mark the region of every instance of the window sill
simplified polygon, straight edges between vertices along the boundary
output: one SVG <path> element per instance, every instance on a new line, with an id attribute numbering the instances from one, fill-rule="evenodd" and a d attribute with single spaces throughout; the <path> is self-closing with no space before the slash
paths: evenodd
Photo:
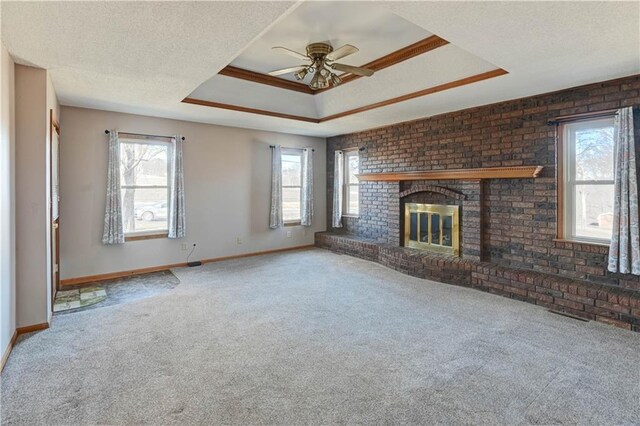
<path id="1" fill-rule="evenodd" d="M 345 218 L 357 218 L 355 219 L 359 218 L 359 215 L 349 214 L 343 214 L 342 217 Z"/>
<path id="2" fill-rule="evenodd" d="M 134 234 L 126 235 L 125 238 L 125 242 L 136 241 L 155 239 L 168 238 L 168 233 L 164 232 L 165 233 L 143 234 Z"/>
<path id="3" fill-rule="evenodd" d="M 284 227 L 301 226 L 301 221 L 293 221 L 291 222 L 284 222 Z"/>
<path id="4" fill-rule="evenodd" d="M 576 244 L 583 244 L 596 246 L 601 247 L 609 247 L 611 243 L 605 242 L 601 242 L 585 240 L 572 239 L 560 238 L 554 238 L 553 241 L 556 242 L 562 242 Z"/>

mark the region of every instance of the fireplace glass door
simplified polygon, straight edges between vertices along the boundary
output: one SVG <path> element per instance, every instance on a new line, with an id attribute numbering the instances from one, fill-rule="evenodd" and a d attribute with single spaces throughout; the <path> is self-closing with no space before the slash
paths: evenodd
<path id="1" fill-rule="evenodd" d="M 449 254 L 456 256 L 459 255 L 459 233 L 458 206 L 424 204 L 408 203 L 405 206 L 405 246 L 408 247 Z"/>

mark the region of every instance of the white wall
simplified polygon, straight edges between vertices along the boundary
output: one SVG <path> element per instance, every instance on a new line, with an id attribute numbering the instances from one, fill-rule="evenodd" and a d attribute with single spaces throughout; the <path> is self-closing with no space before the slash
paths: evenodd
<path id="1" fill-rule="evenodd" d="M 58 108 L 55 94 L 46 70 L 19 65 L 15 65 L 16 161 L 16 279 L 17 295 L 16 306 L 18 327 L 22 327 L 49 322 L 51 314 L 50 231 L 49 214 L 49 160 L 49 108 Z"/>
<path id="2" fill-rule="evenodd" d="M 325 194 L 325 139 L 203 124 L 150 117 L 62 106 L 61 111 L 61 171 L 60 194 L 61 279 L 71 278 L 185 262 L 188 253 L 180 249 L 183 243 L 198 243 L 193 259 L 206 259 L 314 243 L 314 232 L 325 230 L 326 199 Z M 187 209 L 187 238 L 177 240 L 159 239 L 129 242 L 122 245 L 106 246 L 101 243 L 104 216 L 107 157 L 107 138 L 104 129 L 162 135 L 182 134 L 186 139 L 184 146 L 185 185 Z M 309 229 L 299 226 L 275 230 L 268 229 L 270 191 L 270 144 L 279 144 L 285 147 L 314 147 L 315 215 L 313 226 Z M 237 236 L 244 242 L 236 244 Z M 287 238 L 287 231 L 291 231 L 291 238 Z"/>
<path id="3" fill-rule="evenodd" d="M 4 46 L 0 43 L 0 357 L 5 353 L 16 328 L 16 285 L 15 262 L 16 258 L 15 241 L 15 152 L 14 67 L 14 63 Z"/>

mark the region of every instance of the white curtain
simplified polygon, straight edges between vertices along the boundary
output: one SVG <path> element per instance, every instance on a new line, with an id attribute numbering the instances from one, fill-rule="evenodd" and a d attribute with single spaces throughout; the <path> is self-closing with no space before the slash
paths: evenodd
<path id="1" fill-rule="evenodd" d="M 283 226 L 282 186 L 282 176 L 281 153 L 281 145 L 277 145 L 272 148 L 272 164 L 271 187 L 271 198 L 270 221 L 269 225 L 271 229 L 276 229 Z"/>
<path id="2" fill-rule="evenodd" d="M 302 156 L 302 174 L 301 217 L 301 225 L 306 226 L 311 226 L 313 218 L 313 197 L 314 193 L 313 184 L 313 148 L 304 148 Z"/>
<path id="3" fill-rule="evenodd" d="M 614 128 L 615 162 L 614 207 L 613 228 L 609 252 L 608 270 L 612 272 L 629 273 L 640 276 L 640 244 L 637 175 L 635 152 L 633 116 L 632 107 L 620 109 L 615 117 Z"/>
<path id="4" fill-rule="evenodd" d="M 337 150 L 335 151 L 334 172 L 333 197 L 333 205 L 332 226 L 335 228 L 341 228 L 342 226 L 343 189 L 344 179 L 343 173 L 344 171 L 344 158 L 343 151 Z"/>
<path id="5" fill-rule="evenodd" d="M 175 135 L 172 145 L 171 172 L 170 194 L 169 205 L 169 227 L 168 238 L 181 238 L 186 236 L 186 216 L 184 192 L 184 184 L 183 161 L 182 145 L 183 143 L 181 135 Z"/>
<path id="6" fill-rule="evenodd" d="M 106 202 L 102 243 L 106 245 L 115 244 L 121 244 L 125 242 L 122 202 L 120 186 L 120 145 L 117 131 L 111 130 L 109 134 L 107 179 Z"/>

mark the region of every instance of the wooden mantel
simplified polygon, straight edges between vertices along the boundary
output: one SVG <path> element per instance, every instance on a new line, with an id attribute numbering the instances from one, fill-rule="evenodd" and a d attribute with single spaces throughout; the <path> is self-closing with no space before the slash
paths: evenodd
<path id="1" fill-rule="evenodd" d="M 358 175 L 359 181 L 396 181 L 419 180 L 463 180 L 496 179 L 531 178 L 537 178 L 544 166 L 517 166 L 515 167 L 503 167 L 464 169 L 435 170 L 421 171 L 399 172 L 369 173 Z"/>

